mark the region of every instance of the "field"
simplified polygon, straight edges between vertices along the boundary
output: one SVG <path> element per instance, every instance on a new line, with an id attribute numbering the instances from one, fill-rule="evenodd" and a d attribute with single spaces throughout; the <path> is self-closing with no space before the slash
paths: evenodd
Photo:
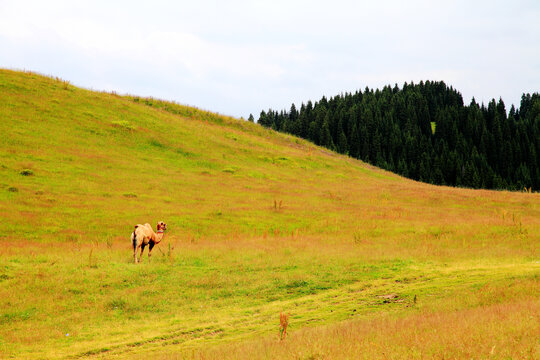
<path id="1" fill-rule="evenodd" d="M 0 358 L 49 359 L 81 358 L 230 359 L 446 358 L 535 359 L 540 358 L 540 194 L 461 189 L 433 186 L 411 181 L 318 147 L 303 140 L 273 132 L 255 124 L 172 103 L 80 89 L 63 80 L 0 69 L 0 243 Z M 169 225 L 166 236 L 154 250 L 151 262 L 145 254 L 140 265 L 134 265 L 130 239 L 134 224 L 149 222 L 154 226 L 161 219 Z M 290 313 L 287 339 L 279 341 L 279 312 Z"/>

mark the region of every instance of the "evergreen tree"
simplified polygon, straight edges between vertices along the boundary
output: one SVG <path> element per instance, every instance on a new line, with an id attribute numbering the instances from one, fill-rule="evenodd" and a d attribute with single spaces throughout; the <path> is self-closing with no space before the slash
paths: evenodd
<path id="1" fill-rule="evenodd" d="M 258 121 L 261 125 L 309 139 L 315 143 L 417 180 L 439 184 L 473 187 L 519 189 L 526 186 L 540 191 L 540 94 L 523 94 L 519 108 L 512 106 L 508 114 L 502 99 L 490 101 L 487 106 L 479 105 L 473 98 L 468 106 L 464 106 L 461 94 L 443 82 L 422 81 L 418 84 L 405 83 L 401 89 L 397 85 L 375 90 L 367 88 L 363 92 L 347 93 L 328 98 L 324 96 L 317 102 L 301 104 L 299 111 L 293 103 L 288 111 L 262 111 Z M 250 113 L 250 121 L 254 120 Z"/>
<path id="2" fill-rule="evenodd" d="M 361 142 L 359 132 L 356 123 L 353 123 L 350 138 L 350 146 L 349 155 L 354 158 L 360 158 L 361 146 Z"/>
<path id="3" fill-rule="evenodd" d="M 328 123 L 328 119 L 325 118 L 325 119 L 322 126 L 320 134 L 320 145 L 332 150 L 336 149 L 335 148 L 330 132 L 329 126 Z"/>

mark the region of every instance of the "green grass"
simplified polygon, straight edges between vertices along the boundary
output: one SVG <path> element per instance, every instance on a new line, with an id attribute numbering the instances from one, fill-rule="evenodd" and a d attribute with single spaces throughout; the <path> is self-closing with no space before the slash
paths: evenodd
<path id="1" fill-rule="evenodd" d="M 524 314 L 526 306 L 538 306 L 539 294 L 530 290 L 539 284 L 540 202 L 539 194 L 468 190 L 432 186 L 410 181 L 352 159 L 332 153 L 297 138 L 275 133 L 254 124 L 173 103 L 136 97 L 94 92 L 74 87 L 67 82 L 28 73 L 0 70 L 0 129 L 3 135 L 0 155 L 0 357 L 28 358 L 111 357 L 205 358 L 242 357 L 265 358 L 307 358 L 310 334 L 338 330 L 349 321 L 361 321 L 358 330 L 364 334 L 363 321 L 386 324 L 409 318 L 422 325 L 425 314 L 473 312 L 479 318 L 492 315 L 490 306 L 505 306 L 517 314 Z M 130 235 L 136 223 L 154 224 L 161 219 L 169 224 L 165 240 L 155 248 L 151 264 L 145 256 L 141 265 L 133 264 Z M 290 342 L 285 353 L 269 343 L 278 338 L 279 312 L 290 312 Z M 357 357 L 353 346 L 348 354 L 344 345 L 342 354 L 325 349 L 311 355 L 321 358 Z M 531 339 L 529 323 L 520 315 L 514 336 Z M 408 358 L 407 342 L 397 344 L 389 350 Z M 496 289 L 482 300 L 476 294 L 485 287 Z M 448 344 L 433 342 L 433 346 L 444 350 Z M 504 333 L 491 328 L 493 336 Z M 229 352 L 231 345 L 241 350 Z"/>

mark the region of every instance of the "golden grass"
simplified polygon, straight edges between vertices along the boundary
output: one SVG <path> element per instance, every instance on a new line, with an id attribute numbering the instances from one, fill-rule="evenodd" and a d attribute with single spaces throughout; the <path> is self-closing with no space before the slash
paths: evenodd
<path id="1" fill-rule="evenodd" d="M 204 350 L 156 356 L 155 359 L 196 359 L 203 360 L 226 359 L 414 359 L 469 359 L 473 358 L 498 359 L 537 359 L 540 354 L 538 339 L 540 332 L 540 302 L 533 292 L 538 290 L 538 283 L 534 281 L 519 281 L 511 284 L 512 290 L 504 289 L 500 286 L 486 286 L 474 291 L 458 291 L 458 300 L 436 299 L 431 304 L 417 304 L 398 318 L 393 314 L 385 314 L 359 320 L 353 320 L 334 325 L 303 329 L 293 332 L 286 341 L 282 342 L 275 336 L 253 341 L 247 341 L 232 345 L 219 346 Z"/>
<path id="2" fill-rule="evenodd" d="M 540 193 L 458 189 L 433 186 L 411 181 L 283 134 L 277 134 L 254 124 L 175 104 L 78 89 L 65 81 L 0 69 L 0 130 L 4 136 L 0 153 L 0 357 L 39 358 L 165 356 L 219 356 L 222 344 L 238 344 L 239 357 L 285 357 L 318 356 L 352 358 L 360 350 L 350 343 L 333 355 L 320 335 L 348 326 L 363 334 L 362 326 L 404 326 L 401 319 L 410 319 L 422 329 L 424 357 L 435 357 L 451 348 L 442 338 L 429 345 L 429 319 L 468 313 L 482 324 L 490 309 L 506 306 L 517 315 L 515 327 L 505 317 L 502 328 L 488 327 L 495 338 L 520 335 L 525 345 L 534 339 L 524 308 L 537 307 L 540 239 Z M 166 220 L 169 229 L 164 241 L 155 248 L 151 264 L 145 256 L 140 267 L 133 264 L 129 238 L 134 224 Z M 290 313 L 287 339 L 277 346 L 279 312 Z M 493 282 L 496 296 L 486 295 L 481 303 L 475 294 Z M 310 333 L 320 340 L 320 351 L 308 354 Z M 395 346 L 394 358 L 412 356 L 405 345 Z M 486 349 L 476 345 L 470 353 L 483 358 Z M 516 280 L 528 285 L 517 291 L 511 286 Z M 502 353 L 503 339 L 495 344 L 494 354 Z M 374 343 L 382 346 L 384 338 L 372 333 Z M 446 331 L 443 320 L 432 325 Z M 458 329 L 466 329 L 467 323 L 456 321 Z M 381 298 L 394 293 L 397 298 Z"/>
<path id="3" fill-rule="evenodd" d="M 166 355 L 155 359 L 181 359 L 185 358 L 204 359 L 395 359 L 468 359 L 474 358 L 497 359 L 537 359 L 540 355 L 538 336 L 540 332 L 540 303 L 536 300 L 494 305 L 466 310 L 415 315 L 397 319 L 386 317 L 362 321 L 350 321 L 342 324 L 320 328 L 301 330 L 290 335 L 289 339 L 283 343 L 269 339 L 195 353 L 178 355 Z"/>

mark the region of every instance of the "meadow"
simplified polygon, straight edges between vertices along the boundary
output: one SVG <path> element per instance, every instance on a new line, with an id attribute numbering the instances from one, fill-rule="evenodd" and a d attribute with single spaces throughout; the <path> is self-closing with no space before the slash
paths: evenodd
<path id="1" fill-rule="evenodd" d="M 26 72 L 0 70 L 0 129 L 3 135 L 0 152 L 0 358 L 49 359 L 80 358 L 230 359 L 466 358 L 531 359 L 540 358 L 540 288 L 540 194 L 461 189 L 418 183 L 318 147 L 303 140 L 269 130 L 248 122 L 175 103 L 80 89 L 63 80 Z M 152 260 L 134 265 L 130 237 L 134 224 L 161 221 L 169 225 L 164 240 L 154 249 Z M 290 313 L 289 336 L 281 342 L 278 336 L 280 312 Z"/>

